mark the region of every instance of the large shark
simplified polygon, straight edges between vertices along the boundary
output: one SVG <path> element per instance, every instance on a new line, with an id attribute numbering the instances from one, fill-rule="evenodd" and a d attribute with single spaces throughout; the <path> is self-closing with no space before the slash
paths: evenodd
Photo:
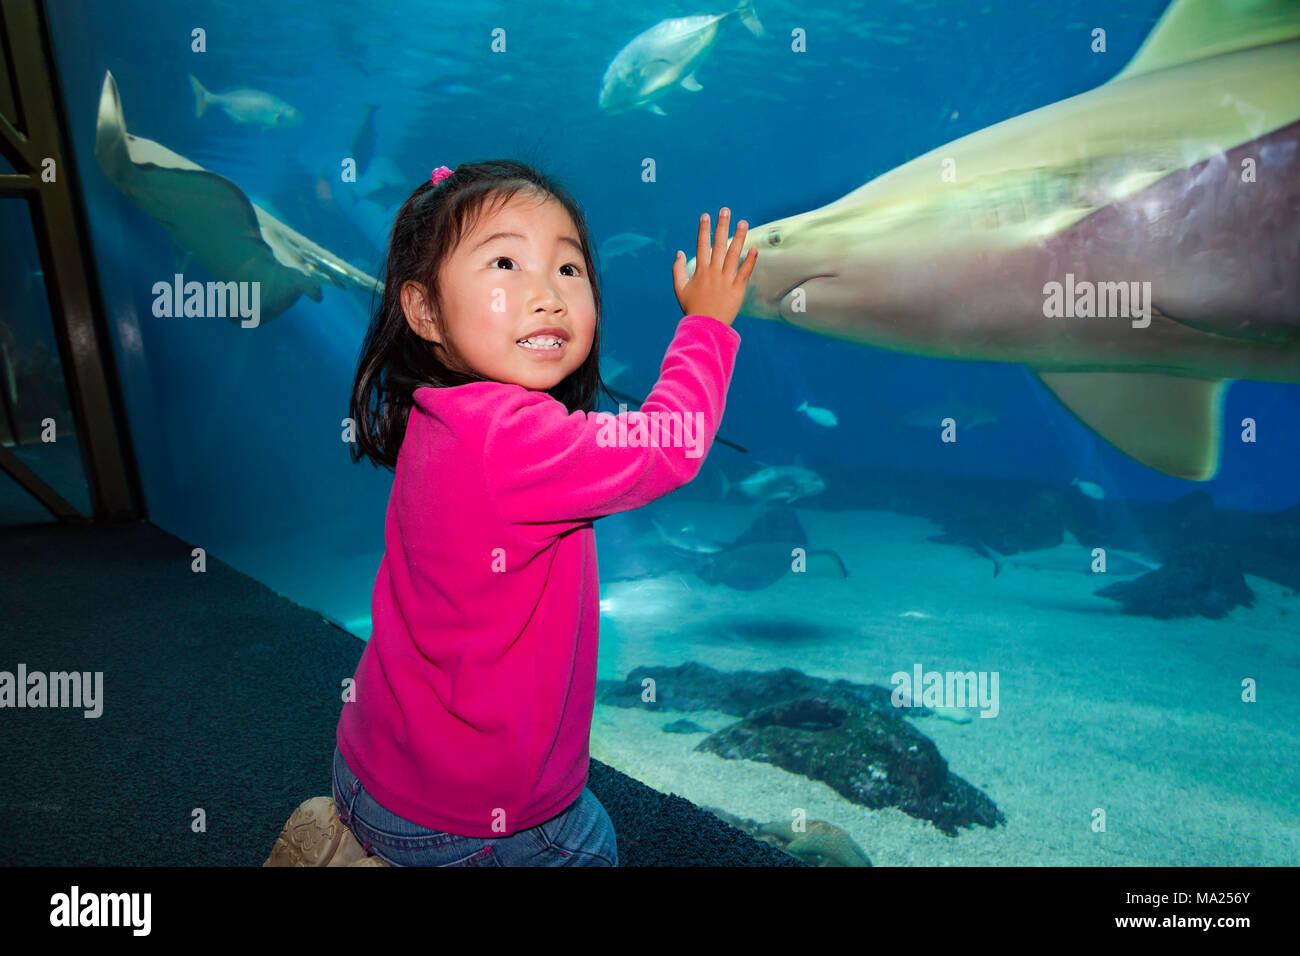
<path id="1" fill-rule="evenodd" d="M 147 214 L 161 224 L 177 244 L 192 252 L 218 282 L 259 281 L 261 320 L 268 320 L 285 312 L 301 294 L 318 302 L 322 300 L 321 282 L 328 282 L 343 288 L 354 287 L 369 293 L 380 288 L 378 281 L 285 225 L 248 199 L 235 183 L 203 168 L 158 143 L 128 133 L 116 83 L 111 73 L 106 73 L 98 111 L 95 156 L 108 178 Z"/>
<path id="2" fill-rule="evenodd" d="M 1154 469 L 1187 479 L 1208 480 L 1217 470 L 1223 387 L 1233 378 L 1300 384 L 1300 4 L 1294 0 L 1176 0 L 1123 71 L 1098 88 L 996 124 L 930 151 L 821 208 L 751 228 L 745 245 L 759 250 L 742 311 L 836 338 L 929 357 L 1025 363 L 1078 418 L 1121 451 Z M 1147 319 L 1048 317 L 1055 298 L 1085 291 L 1123 310 L 1119 293 L 1149 291 Z"/>

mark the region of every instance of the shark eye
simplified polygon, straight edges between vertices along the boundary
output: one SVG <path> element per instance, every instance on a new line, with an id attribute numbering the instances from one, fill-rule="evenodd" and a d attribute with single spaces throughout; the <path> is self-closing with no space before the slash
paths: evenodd
<path id="1" fill-rule="evenodd" d="M 779 228 L 768 231 L 766 239 L 769 246 L 779 246 L 782 239 Z"/>

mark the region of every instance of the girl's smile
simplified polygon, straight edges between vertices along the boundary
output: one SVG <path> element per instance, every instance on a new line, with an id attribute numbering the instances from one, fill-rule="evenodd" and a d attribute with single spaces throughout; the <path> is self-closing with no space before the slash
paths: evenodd
<path id="1" fill-rule="evenodd" d="M 526 351 L 535 354 L 540 360 L 555 360 L 564 352 L 567 346 L 569 335 L 563 328 L 551 326 L 531 331 L 527 337 L 519 340 L 517 344 Z"/>

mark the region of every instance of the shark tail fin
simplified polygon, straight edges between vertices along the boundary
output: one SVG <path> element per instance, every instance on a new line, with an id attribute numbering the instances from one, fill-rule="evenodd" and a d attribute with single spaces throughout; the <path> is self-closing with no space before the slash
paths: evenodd
<path id="1" fill-rule="evenodd" d="M 192 88 L 195 100 L 195 118 L 202 118 L 208 104 L 208 95 L 207 91 L 197 79 L 190 73 L 188 78 Z"/>
<path id="2" fill-rule="evenodd" d="M 764 30 L 753 8 L 752 0 L 742 0 L 734 10 L 744 25 L 756 38 L 765 36 Z"/>

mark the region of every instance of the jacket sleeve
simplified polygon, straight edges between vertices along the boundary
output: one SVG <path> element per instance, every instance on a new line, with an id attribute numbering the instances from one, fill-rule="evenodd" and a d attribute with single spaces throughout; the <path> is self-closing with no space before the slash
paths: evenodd
<path id="1" fill-rule="evenodd" d="M 688 315 L 681 320 L 661 366 L 660 377 L 639 412 L 567 412 L 563 405 L 544 393 L 532 392 L 496 413 L 487 426 L 484 446 L 485 480 L 503 518 L 514 523 L 584 523 L 605 515 L 636 509 L 691 481 L 698 473 L 719 426 L 741 337 L 733 328 L 707 315 Z"/>

